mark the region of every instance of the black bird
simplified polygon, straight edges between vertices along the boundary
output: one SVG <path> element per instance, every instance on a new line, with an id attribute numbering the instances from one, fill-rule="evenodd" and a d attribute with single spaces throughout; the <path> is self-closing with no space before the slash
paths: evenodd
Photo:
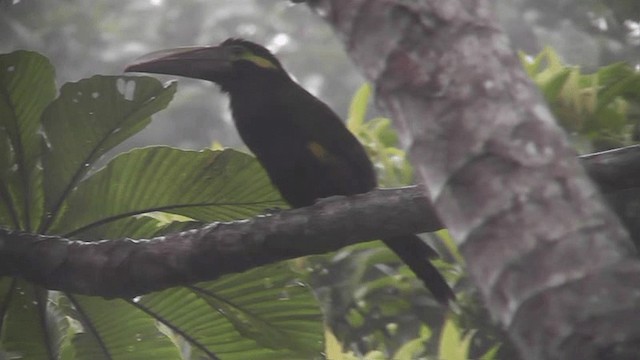
<path id="1" fill-rule="evenodd" d="M 127 67 L 125 72 L 140 72 L 175 75 L 206 80 L 216 83 L 230 96 L 230 105 L 234 121 L 241 138 L 265 168 L 271 180 L 291 207 L 302 207 L 311 205 L 318 199 L 336 195 L 349 195 L 368 192 L 377 186 L 376 176 L 372 164 L 363 147 L 344 125 L 340 118 L 324 103 L 309 93 L 292 79 L 275 56 L 262 46 L 242 39 L 228 39 L 218 46 L 189 47 L 163 50 L 146 55 Z M 414 234 L 383 240 L 412 270 L 425 284 L 439 302 L 446 305 L 455 297 L 447 283 L 428 259 L 438 255 L 433 249 Z"/>

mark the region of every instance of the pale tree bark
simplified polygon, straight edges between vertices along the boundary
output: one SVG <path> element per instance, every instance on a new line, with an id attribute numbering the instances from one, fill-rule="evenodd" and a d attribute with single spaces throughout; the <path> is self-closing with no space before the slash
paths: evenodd
<path id="1" fill-rule="evenodd" d="M 522 70 L 518 60 L 493 16 L 489 0 L 432 0 L 414 1 L 392 0 L 316 0 L 309 3 L 341 36 L 352 59 L 375 86 L 377 101 L 393 118 L 409 151 L 417 172 L 436 208 L 438 216 L 458 241 L 472 278 L 479 289 L 492 315 L 507 331 L 525 359 L 584 359 L 637 357 L 640 340 L 640 264 L 627 234 L 577 160 L 573 151 L 537 91 Z"/>

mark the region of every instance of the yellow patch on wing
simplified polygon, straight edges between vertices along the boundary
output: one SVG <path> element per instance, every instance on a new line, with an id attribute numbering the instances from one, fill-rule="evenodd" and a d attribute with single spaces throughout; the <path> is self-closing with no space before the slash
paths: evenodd
<path id="1" fill-rule="evenodd" d="M 330 158 L 330 154 L 323 146 L 316 142 L 311 142 L 307 143 L 307 147 L 315 157 L 319 159 L 319 160 L 326 161 Z"/>
<path id="2" fill-rule="evenodd" d="M 269 60 L 249 52 L 246 53 L 242 55 L 242 59 L 250 61 L 260 67 L 265 68 L 277 69 L 277 66 Z"/>

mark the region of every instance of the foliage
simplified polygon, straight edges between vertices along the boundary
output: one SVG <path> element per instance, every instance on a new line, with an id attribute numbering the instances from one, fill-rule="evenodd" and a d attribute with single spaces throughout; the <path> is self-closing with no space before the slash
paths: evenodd
<path id="1" fill-rule="evenodd" d="M 140 148 L 117 156 L 99 170 L 98 163 L 107 152 L 149 124 L 151 115 L 167 106 L 176 90 L 176 83 L 161 84 L 153 78 L 97 76 L 64 85 L 56 98 L 53 68 L 47 59 L 36 53 L 20 51 L 0 56 L 0 190 L 0 226 L 42 233 L 80 237 L 84 240 L 123 237 L 146 238 L 208 222 L 246 218 L 284 204 L 254 157 L 232 150 L 185 151 L 166 147 Z M 30 359 L 141 359 L 212 358 L 219 355 L 226 359 L 261 359 L 310 358 L 321 353 L 323 337 L 320 311 L 312 293 L 298 279 L 299 275 L 284 263 L 185 288 L 176 288 L 131 299 L 110 300 L 47 290 L 17 278 L 0 277 L 0 348 L 4 353 Z"/>
<path id="2" fill-rule="evenodd" d="M 390 118 L 378 117 L 366 120 L 368 106 L 371 95 L 371 88 L 369 84 L 363 84 L 356 92 L 350 105 L 348 118 L 346 124 L 350 131 L 355 134 L 368 150 L 370 156 L 376 167 L 381 185 L 387 187 L 401 186 L 411 184 L 413 179 L 413 170 L 409 162 L 406 158 L 406 153 L 402 150 L 398 148 L 398 138 L 396 133 L 392 126 Z"/>
<path id="3" fill-rule="evenodd" d="M 553 49 L 547 48 L 534 58 L 521 54 L 521 60 L 526 71 L 540 88 L 560 124 L 572 135 L 576 147 L 583 152 L 603 150 L 629 145 L 636 140 L 640 124 L 640 74 L 628 65 L 621 63 L 605 66 L 590 74 L 583 74 L 579 67 L 564 65 Z"/>
<path id="4" fill-rule="evenodd" d="M 460 360 L 464 360 L 472 358 L 470 354 L 472 340 L 476 331 L 471 331 L 466 334 L 463 334 L 458 325 L 450 319 L 444 325 L 441 335 L 438 358 L 443 359 Z M 499 346 L 495 345 L 482 355 L 478 357 L 479 359 L 486 360 L 494 359 L 499 348 Z"/>

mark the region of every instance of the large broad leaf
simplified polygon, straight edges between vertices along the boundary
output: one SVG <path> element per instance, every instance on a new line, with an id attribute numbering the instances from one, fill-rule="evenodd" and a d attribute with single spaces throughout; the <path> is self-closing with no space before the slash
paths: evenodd
<path id="1" fill-rule="evenodd" d="M 285 206 L 261 167 L 253 157 L 232 150 L 195 152 L 159 147 L 135 150 L 116 158 L 100 171 L 90 174 L 91 168 L 101 155 L 146 125 L 151 114 L 165 106 L 175 90 L 174 86 L 163 87 L 153 79 L 96 77 L 64 86 L 61 96 L 45 110 L 42 136 L 38 134 L 39 115 L 35 119 L 33 150 L 21 149 L 21 122 L 31 119 L 15 118 L 15 124 L 0 125 L 0 221 L 13 227 L 34 228 L 42 218 L 41 232 L 81 235 L 87 239 L 148 236 L 195 226 L 196 222 L 245 218 L 272 208 Z M 148 303 L 120 300 L 114 301 L 47 291 L 31 284 L 10 278 L 0 278 L 0 357 L 7 355 L 33 359 L 179 359 L 182 355 L 180 349 L 191 349 L 191 358 L 210 357 L 220 350 L 224 359 L 309 358 L 322 350 L 321 316 L 312 294 L 295 280 L 297 276 L 285 264 L 223 278 L 220 285 L 209 283 L 193 289 L 173 289 L 141 298 Z M 167 213 L 198 220 L 173 224 L 166 221 Z M 20 169 L 31 165 L 32 172 L 21 178 Z M 1 111 L 14 109 L 3 102 Z M 24 153 L 34 154 L 29 161 L 25 162 Z M 42 216 L 45 200 L 49 216 Z M 41 165 L 47 177 L 43 182 Z M 44 156 L 39 158 L 44 143 Z"/>
<path id="2" fill-rule="evenodd" d="M 3 350 L 7 351 L 13 356 L 24 359 L 48 359 L 55 358 L 59 352 L 61 341 L 64 337 L 63 333 L 66 331 L 66 320 L 58 316 L 54 309 L 52 309 L 48 300 L 46 290 L 37 287 L 24 281 L 7 278 L 3 278 L 0 284 L 3 294 L 0 303 L 6 311 L 3 318 L 0 340 Z"/>
<path id="3" fill-rule="evenodd" d="M 55 95 L 54 70 L 49 61 L 40 54 L 26 51 L 17 51 L 10 54 L 0 55 L 0 149 L 4 154 L 0 156 L 0 164 L 3 168 L 0 172 L 0 219 L 4 224 L 16 228 L 33 229 L 42 213 L 42 190 L 39 184 L 41 177 L 41 171 L 37 165 L 41 152 L 40 117 L 44 108 L 52 101 Z"/>
<path id="4" fill-rule="evenodd" d="M 0 126 L 0 224 L 14 228 L 18 228 L 20 223 L 19 217 L 14 203 L 14 199 L 10 196 L 11 191 L 8 185 L 8 177 L 12 170 L 11 169 L 15 163 L 15 158 L 9 142 L 9 138 L 6 129 Z"/>
<path id="5" fill-rule="evenodd" d="M 215 282 L 202 283 L 189 290 L 184 288 L 168 290 L 141 297 L 139 305 L 154 314 L 166 324 L 178 331 L 191 346 L 195 354 L 212 352 L 223 359 L 250 359 L 254 360 L 267 359 L 309 359 L 318 357 L 323 348 L 323 335 L 322 316 L 318 305 L 310 290 L 294 279 L 296 275 L 287 265 L 277 264 L 256 269 L 240 274 L 226 276 Z"/>
<path id="6" fill-rule="evenodd" d="M 176 82 L 164 87 L 158 80 L 148 77 L 129 77 L 96 76 L 74 83 L 67 83 L 62 87 L 60 96 L 46 109 L 42 120 L 47 139 L 47 147 L 43 159 L 45 175 L 45 186 L 47 218 L 40 232 L 45 232 L 49 224 L 57 216 L 66 197 L 83 178 L 93 164 L 106 152 L 142 129 L 150 122 L 152 114 L 166 107 L 171 100 L 176 90 Z"/>
<path id="7" fill-rule="evenodd" d="M 249 217 L 268 209 L 284 205 L 259 164 L 253 157 L 233 150 L 213 151 L 188 151 L 165 147 L 151 147 L 135 150 L 117 157 L 104 168 L 82 182 L 70 196 L 65 204 L 67 210 L 64 217 L 55 223 L 51 231 L 55 233 L 74 235 L 98 226 L 103 226 L 128 217 L 151 212 L 162 211 L 186 216 L 201 221 L 231 220 Z"/>
<path id="8" fill-rule="evenodd" d="M 68 302 L 63 302 L 63 308 L 68 316 L 78 321 L 80 327 L 70 343 L 71 351 L 76 359 L 115 359 L 129 360 L 142 359 L 179 359 L 181 354 L 171 340 L 159 330 L 154 319 L 145 313 L 140 311 L 123 300 L 112 300 L 108 301 L 100 298 L 74 295 L 68 295 Z"/>

